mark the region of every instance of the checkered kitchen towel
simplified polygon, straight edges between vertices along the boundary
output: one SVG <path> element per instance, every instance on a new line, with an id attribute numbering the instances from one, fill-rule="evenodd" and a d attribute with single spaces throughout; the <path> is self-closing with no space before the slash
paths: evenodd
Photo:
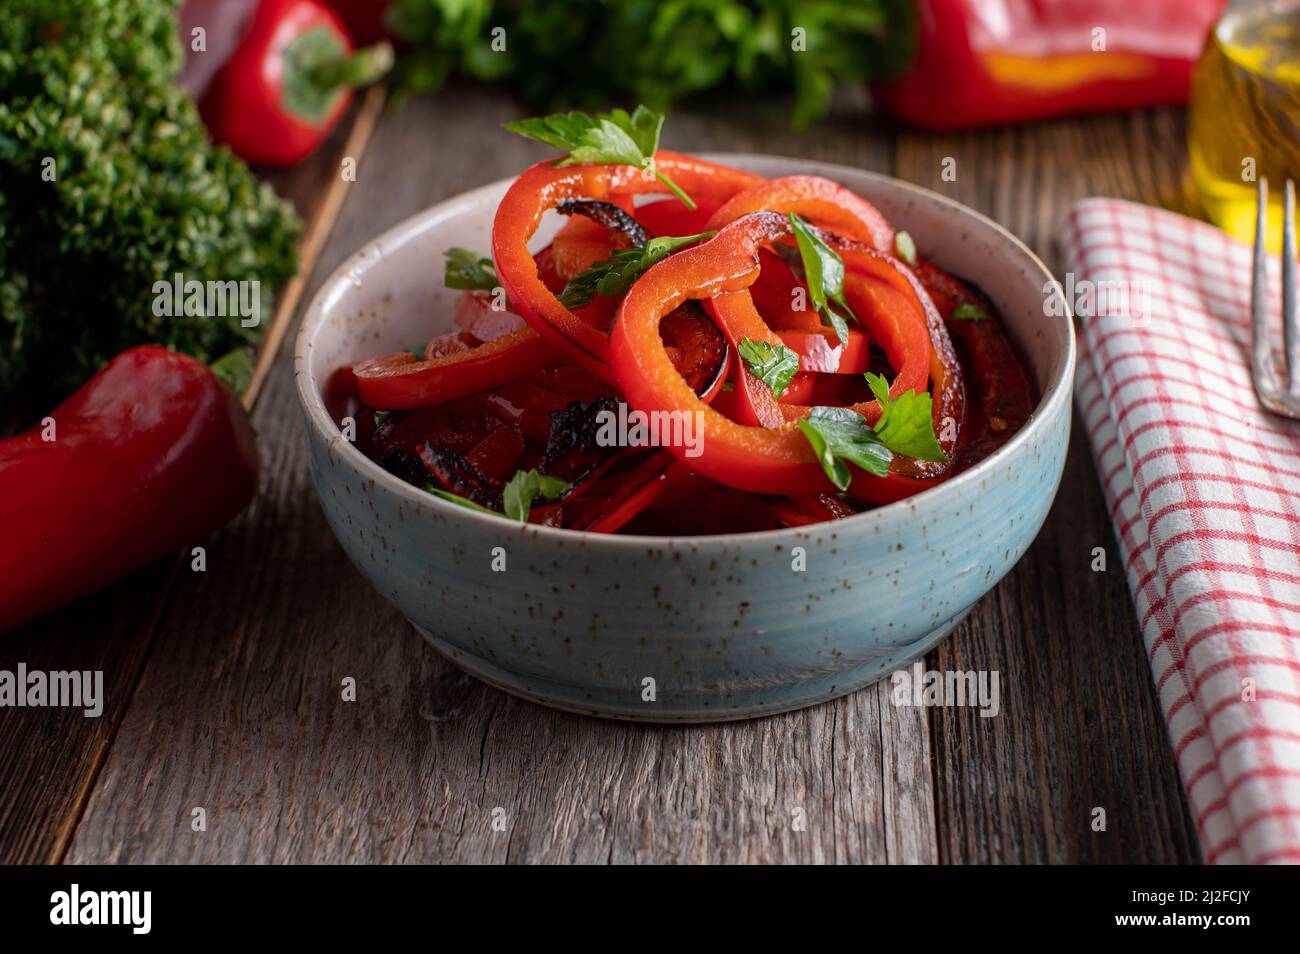
<path id="1" fill-rule="evenodd" d="M 1233 863 L 1300 862 L 1300 424 L 1268 415 L 1257 404 L 1248 372 L 1251 249 L 1211 226 L 1148 207 L 1110 199 L 1089 199 L 1074 205 L 1064 228 L 1067 291 L 1079 311 L 1080 350 L 1075 399 L 1088 432 L 1117 536 L 1163 712 L 1207 861 Z M 1272 264 L 1273 315 L 1279 315 L 1277 261 Z"/>

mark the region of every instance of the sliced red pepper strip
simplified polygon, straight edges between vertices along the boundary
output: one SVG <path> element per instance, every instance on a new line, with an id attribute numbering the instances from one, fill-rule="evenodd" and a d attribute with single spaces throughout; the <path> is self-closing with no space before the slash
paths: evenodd
<path id="1" fill-rule="evenodd" d="M 477 444 L 466 455 L 466 460 L 483 474 L 499 480 L 506 480 L 514 474 L 525 449 L 523 437 L 519 429 L 503 423 Z"/>
<path id="2" fill-rule="evenodd" d="M 797 405 L 810 405 L 818 403 L 813 397 L 820 379 L 820 375 L 813 372 L 800 371 L 796 373 L 779 399 L 781 403 Z"/>
<path id="3" fill-rule="evenodd" d="M 620 478 L 619 489 L 612 498 L 604 502 L 604 506 L 598 514 L 575 522 L 571 527 L 588 531 L 611 533 L 619 529 L 649 507 L 669 490 L 674 483 L 685 478 L 689 470 L 669 454 L 656 453 L 632 473 Z"/>
<path id="4" fill-rule="evenodd" d="M 882 252 L 892 251 L 895 231 L 878 209 L 856 194 L 831 180 L 815 176 L 791 176 L 764 182 L 738 194 L 722 205 L 710 219 L 707 228 L 719 228 L 746 214 L 759 211 L 794 213 L 838 234 L 870 244 Z"/>
<path id="5" fill-rule="evenodd" d="M 618 383 L 608 363 L 609 337 L 603 329 L 593 327 L 562 305 L 538 275 L 538 266 L 527 246 L 546 212 L 567 199 L 605 199 L 612 195 L 659 193 L 665 188 L 649 171 L 626 165 L 584 164 L 557 167 L 552 159 L 530 166 L 511 186 L 498 207 L 493 226 L 492 248 L 495 267 L 510 300 L 529 325 L 573 362 L 613 385 Z M 679 185 L 698 202 L 720 202 L 764 180 L 753 174 L 663 150 L 656 154 L 656 167 Z"/>
<path id="6" fill-rule="evenodd" d="M 719 404 L 719 409 L 738 422 L 748 425 L 766 427 L 779 427 L 785 419 L 771 389 L 754 375 L 743 361 L 737 360 L 737 374 L 733 378 L 734 389 Z M 742 290 L 716 295 L 704 304 L 727 339 L 733 351 L 739 353 L 740 342 L 746 338 L 756 341 L 764 341 L 774 346 L 782 342 L 768 327 L 756 310 L 747 290 Z"/>
<path id="7" fill-rule="evenodd" d="M 910 458 L 896 458 L 890 470 L 909 477 L 937 477 L 953 467 L 966 414 L 966 391 L 962 370 L 945 325 L 933 301 L 913 272 L 898 259 L 870 247 L 828 236 L 843 258 L 846 266 L 846 296 L 856 273 L 881 279 L 906 296 L 924 314 L 930 340 L 929 378 L 935 433 L 949 460 L 943 462 L 921 461 Z M 855 408 L 871 422 L 877 419 L 859 404 Z M 894 388 L 898 383 L 897 378 L 891 388 L 891 396 L 896 396 Z M 888 345 L 882 342 L 888 354 Z"/>
<path id="8" fill-rule="evenodd" d="M 890 387 L 891 396 L 897 397 L 910 390 L 923 392 L 934 369 L 931 334 L 924 308 L 926 301 L 923 292 L 908 297 L 875 277 L 849 271 L 845 279 L 845 296 L 857 315 L 865 321 L 897 371 Z M 709 305 L 725 335 L 738 340 L 745 337 L 775 345 L 782 343 L 782 337 L 768 327 L 756 310 L 747 290 L 715 297 Z M 782 402 L 777 419 L 766 415 L 764 405 L 770 400 L 770 391 L 756 379 L 751 386 L 736 389 L 742 407 L 741 422 L 776 426 L 782 419 L 791 420 L 804 416 L 809 408 Z M 882 410 L 878 401 L 873 399 L 852 406 L 871 423 L 878 420 Z M 861 353 L 869 356 L 869 344 L 862 335 L 858 340 Z"/>
<path id="9" fill-rule="evenodd" d="M 811 496 L 795 497 L 773 501 L 768 504 L 786 526 L 802 526 L 839 519 L 854 515 L 855 511 L 833 494 L 818 494 Z"/>
<path id="10" fill-rule="evenodd" d="M 897 372 L 889 390 L 894 398 L 909 390 L 925 391 L 927 378 L 934 384 L 935 431 L 949 436 L 945 448 L 950 454 L 963 421 L 965 392 L 961 382 L 961 370 L 942 321 L 922 286 L 900 261 L 865 244 L 823 232 L 825 238 L 840 251 L 846 263 L 845 296 L 872 338 L 883 348 Z M 775 321 L 794 331 L 817 335 L 827 331 L 816 311 L 797 311 L 791 306 L 792 290 L 802 284 L 781 257 L 765 250 L 759 253 L 761 268 L 773 271 L 760 294 L 776 311 Z M 750 290 L 728 299 L 718 298 L 711 305 L 716 317 L 728 337 L 752 337 L 775 345 L 782 339 L 753 309 L 759 293 L 746 303 Z M 762 413 L 762 393 L 751 388 L 738 388 L 734 403 L 740 405 L 736 421 L 773 425 Z M 941 473 L 948 465 L 943 463 L 899 461 L 900 468 L 916 468 L 915 475 Z M 879 402 L 872 400 L 852 405 L 872 424 L 881 414 Z M 785 397 L 781 411 L 787 420 L 807 412 Z M 801 369 L 816 369 L 801 359 Z M 869 362 L 869 349 L 861 347 Z M 763 281 L 761 272 L 755 288 Z M 953 426 L 942 427 L 950 419 Z"/>
<path id="11" fill-rule="evenodd" d="M 778 330 L 797 329 L 812 331 L 826 330 L 819 316 L 810 308 L 807 287 L 783 258 L 768 248 L 759 251 L 760 276 L 749 289 L 756 307 L 770 327 Z M 796 292 L 801 292 L 802 309 L 796 309 Z"/>
<path id="12" fill-rule="evenodd" d="M 820 177 L 796 176 L 766 182 L 730 199 L 710 218 L 710 227 L 717 228 L 739 216 L 762 209 L 783 213 L 796 212 L 838 232 L 823 236 L 845 258 L 846 269 L 872 275 L 891 284 L 924 312 L 931 340 L 930 377 L 932 386 L 936 433 L 950 458 L 949 462 L 900 461 L 898 467 L 913 477 L 939 475 L 949 468 L 965 415 L 965 393 L 960 367 L 943 322 L 927 293 L 910 270 L 891 255 L 895 232 L 875 207 L 840 185 Z M 879 417 L 879 404 L 871 401 L 866 408 L 855 406 L 871 422 Z M 846 296 L 851 281 L 846 275 Z"/>
<path id="13" fill-rule="evenodd" d="M 524 328 L 490 342 L 435 358 L 422 360 L 406 351 L 363 360 L 352 366 L 359 395 L 366 405 L 379 411 L 426 407 L 497 387 L 561 359 L 557 351 L 530 328 Z"/>

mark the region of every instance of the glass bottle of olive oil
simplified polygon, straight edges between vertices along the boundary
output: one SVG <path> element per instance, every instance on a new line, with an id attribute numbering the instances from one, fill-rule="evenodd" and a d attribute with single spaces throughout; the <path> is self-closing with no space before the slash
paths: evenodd
<path id="1" fill-rule="evenodd" d="M 1273 251 L 1280 249 L 1281 197 L 1287 176 L 1300 181 L 1300 0 L 1233 0 L 1223 12 L 1194 71 L 1188 131 L 1192 173 L 1206 211 L 1214 222 L 1244 242 L 1254 241 L 1257 178 L 1267 177 L 1270 188 L 1268 239 Z"/>

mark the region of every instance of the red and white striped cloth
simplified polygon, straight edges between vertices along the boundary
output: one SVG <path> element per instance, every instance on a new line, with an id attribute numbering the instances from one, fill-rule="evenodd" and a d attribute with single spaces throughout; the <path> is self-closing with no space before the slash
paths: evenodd
<path id="1" fill-rule="evenodd" d="M 1300 424 L 1264 413 L 1255 399 L 1248 371 L 1251 250 L 1212 226 L 1148 207 L 1111 199 L 1087 199 L 1072 207 L 1062 238 L 1081 338 L 1075 399 L 1088 432 L 1127 573 L 1163 712 L 1207 862 L 1300 862 Z M 1280 316 L 1277 261 L 1272 270 L 1273 314 Z"/>

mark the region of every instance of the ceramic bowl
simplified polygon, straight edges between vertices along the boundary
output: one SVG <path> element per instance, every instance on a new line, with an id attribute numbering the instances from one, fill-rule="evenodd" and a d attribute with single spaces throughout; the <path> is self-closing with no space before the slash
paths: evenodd
<path id="1" fill-rule="evenodd" d="M 838 522 L 758 533 L 679 538 L 601 535 L 512 523 L 441 501 L 385 472 L 346 441 L 322 404 L 322 387 L 336 367 L 451 330 L 455 294 L 440 283 L 443 251 L 453 246 L 487 250 L 492 216 L 509 182 L 493 183 L 430 208 L 368 243 L 323 284 L 306 313 L 296 345 L 295 374 L 305 418 L 312 477 L 327 519 L 347 555 L 383 598 L 393 603 L 433 646 L 467 671 L 509 692 L 543 704 L 604 717 L 654 721 L 710 721 L 752 717 L 807 706 L 863 687 L 925 653 L 947 634 L 1023 555 L 1043 523 L 1060 480 L 1068 440 L 1075 347 L 1065 302 L 1045 310 L 1044 287 L 1052 279 L 1042 262 L 1005 229 L 967 207 L 916 186 L 860 170 L 793 159 L 726 154 L 714 158 L 770 176 L 809 173 L 833 178 L 875 204 L 941 266 L 973 281 L 992 297 L 1043 396 L 1033 418 L 1008 444 L 976 467 L 913 498 Z"/>

